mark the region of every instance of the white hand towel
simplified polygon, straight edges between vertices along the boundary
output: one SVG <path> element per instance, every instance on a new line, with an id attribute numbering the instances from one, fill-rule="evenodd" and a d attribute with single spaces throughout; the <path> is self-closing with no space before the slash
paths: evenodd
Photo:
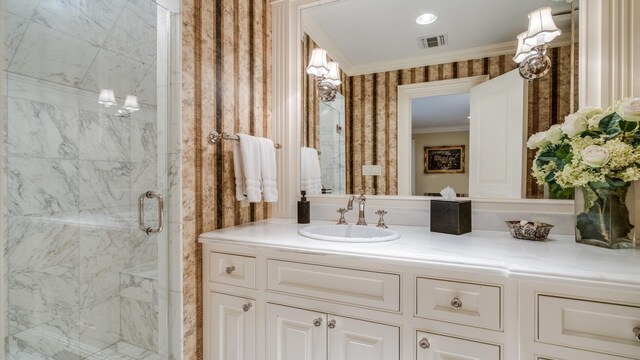
<path id="1" fill-rule="evenodd" d="M 246 201 L 246 187 L 244 173 L 243 168 L 242 153 L 239 141 L 233 141 L 233 153 L 234 169 L 235 185 L 236 199 L 239 201 Z"/>
<path id="2" fill-rule="evenodd" d="M 259 138 L 260 142 L 260 151 L 261 155 L 260 159 L 262 183 L 262 188 L 263 200 L 266 202 L 278 202 L 276 157 L 274 142 L 267 138 Z"/>
<path id="3" fill-rule="evenodd" d="M 259 138 L 243 134 L 237 134 L 239 138 L 239 142 L 242 161 L 242 168 L 244 176 L 244 180 L 245 192 L 247 200 L 254 203 L 261 202 L 261 187 L 260 142 Z"/>
<path id="4" fill-rule="evenodd" d="M 321 172 L 318 151 L 313 148 L 303 147 L 301 150 L 301 189 L 306 190 L 308 195 L 315 194 L 321 194 L 322 192 Z"/>

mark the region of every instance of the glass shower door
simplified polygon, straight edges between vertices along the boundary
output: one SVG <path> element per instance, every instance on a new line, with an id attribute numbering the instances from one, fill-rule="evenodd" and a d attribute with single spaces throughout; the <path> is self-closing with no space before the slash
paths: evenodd
<path id="1" fill-rule="evenodd" d="M 167 221 L 160 197 L 168 197 L 167 146 L 168 12 L 150 0 L 92 0 L 72 1 L 50 0 L 4 0 L 2 11 L 3 48 L 2 85 L 3 104 L 2 123 L 5 135 L 1 142 L 3 160 L 1 209 L 2 223 L 1 243 L 4 250 L 2 299 L 4 307 L 4 358 L 13 360 L 32 359 L 162 359 L 167 353 L 167 231 L 160 231 L 162 221 Z"/>

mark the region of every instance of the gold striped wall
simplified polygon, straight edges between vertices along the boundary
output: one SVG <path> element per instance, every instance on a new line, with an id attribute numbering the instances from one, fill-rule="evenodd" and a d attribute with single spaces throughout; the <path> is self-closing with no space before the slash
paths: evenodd
<path id="1" fill-rule="evenodd" d="M 182 163 L 183 301 L 183 342 L 185 359 L 202 359 L 202 268 L 202 254 L 197 239 L 199 233 L 269 218 L 270 206 L 263 203 L 241 208 L 235 198 L 233 167 L 233 146 L 231 141 L 223 141 L 215 145 L 208 144 L 207 136 L 210 131 L 247 134 L 268 137 L 270 125 L 271 70 L 271 12 L 269 0 L 182 0 L 182 34 Z"/>
<path id="2" fill-rule="evenodd" d="M 397 85 L 403 85 L 484 75 L 488 75 L 493 78 L 515 69 L 516 65 L 511 59 L 511 54 L 492 57 L 371 74 L 352 76 L 348 76 L 344 84 L 342 93 L 346 98 L 347 188 L 349 193 L 357 193 L 362 189 L 368 194 L 382 194 L 393 195 L 397 193 Z M 528 135 L 547 129 L 550 125 L 560 122 L 569 112 L 570 84 L 570 46 L 549 49 L 548 54 L 552 61 L 552 70 L 543 78 L 529 82 L 529 100 Z M 315 144 L 317 135 L 312 133 L 318 122 L 317 111 L 310 104 L 318 104 L 312 89 L 305 86 L 304 90 L 310 97 L 302 97 L 310 103 L 303 106 L 303 131 L 303 144 Z M 527 198 L 540 198 L 544 195 L 529 173 L 527 180 Z M 382 176 L 362 176 L 361 169 L 364 164 L 382 164 Z M 528 170 L 535 153 L 528 151 Z M 577 59 L 575 77 L 577 84 Z M 576 90 L 575 99 L 576 105 L 578 96 Z M 313 43 L 311 39 L 304 43 Z M 307 129 L 312 131 L 311 137 Z"/>

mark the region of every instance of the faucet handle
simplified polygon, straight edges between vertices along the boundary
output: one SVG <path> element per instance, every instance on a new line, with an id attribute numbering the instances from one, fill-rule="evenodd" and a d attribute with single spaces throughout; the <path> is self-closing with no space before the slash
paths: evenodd
<path id="1" fill-rule="evenodd" d="M 347 225 L 347 223 L 345 219 L 344 214 L 349 211 L 350 210 L 348 210 L 344 208 L 341 208 L 336 211 L 340 214 L 340 218 L 337 223 L 339 225 Z"/>
<path id="2" fill-rule="evenodd" d="M 377 226 L 377 227 L 384 228 L 388 228 L 385 223 L 383 217 L 388 213 L 386 210 L 380 209 L 375 212 L 375 214 L 380 216 Z"/>

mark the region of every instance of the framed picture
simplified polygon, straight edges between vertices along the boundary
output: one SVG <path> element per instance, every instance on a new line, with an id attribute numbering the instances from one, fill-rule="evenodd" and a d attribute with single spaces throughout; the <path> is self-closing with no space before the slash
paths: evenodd
<path id="1" fill-rule="evenodd" d="M 447 173 L 465 173 L 465 146 L 463 145 L 456 146 L 424 147 L 424 174 Z"/>

